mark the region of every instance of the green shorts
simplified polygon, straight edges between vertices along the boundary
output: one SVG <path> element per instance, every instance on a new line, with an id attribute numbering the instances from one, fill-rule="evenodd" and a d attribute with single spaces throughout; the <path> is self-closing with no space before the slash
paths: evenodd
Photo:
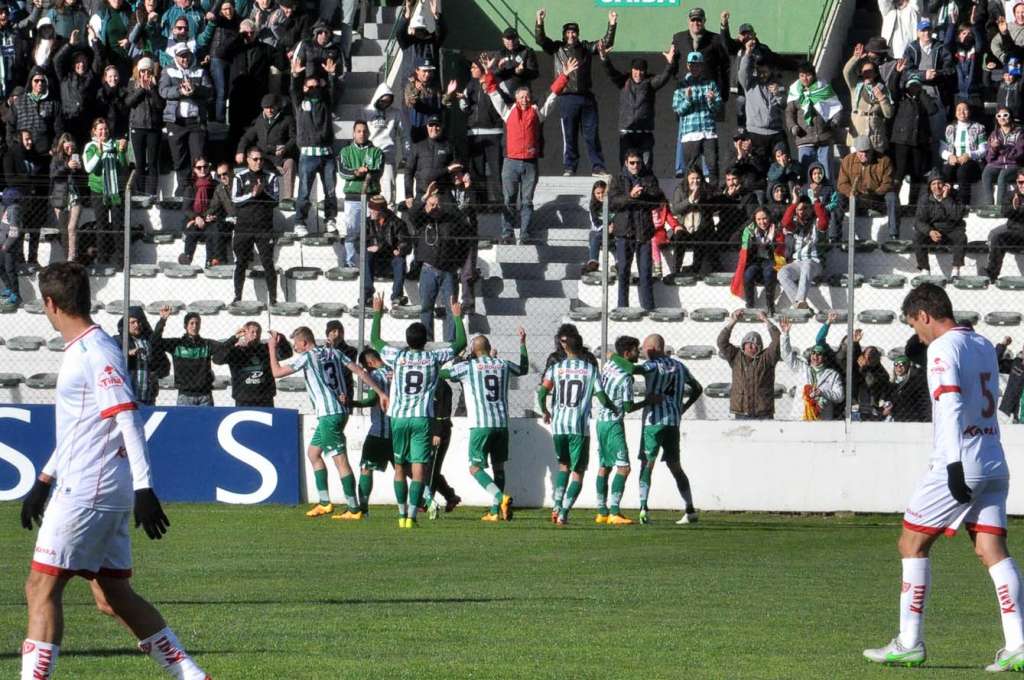
<path id="1" fill-rule="evenodd" d="M 643 431 L 643 445 L 639 456 L 642 461 L 654 460 L 660 450 L 662 454 L 662 460 L 666 463 L 678 463 L 680 459 L 680 432 L 677 426 L 657 425 L 655 426 L 644 426 Z"/>
<path id="2" fill-rule="evenodd" d="M 509 432 L 507 428 L 471 428 L 469 435 L 469 451 L 468 456 L 471 465 L 483 468 L 488 467 L 488 459 L 491 464 L 504 464 L 508 459 L 508 452 Z"/>
<path id="3" fill-rule="evenodd" d="M 317 427 L 309 444 L 321 448 L 323 456 L 332 457 L 339 454 L 343 455 L 347 453 L 344 431 L 348 415 L 338 414 L 318 417 Z"/>
<path id="4" fill-rule="evenodd" d="M 553 435 L 553 440 L 556 457 L 559 463 L 568 466 L 571 471 L 580 472 L 587 470 L 589 454 L 589 436 L 583 435 L 568 434 L 564 435 Z"/>
<path id="5" fill-rule="evenodd" d="M 392 463 L 392 444 L 391 440 L 368 434 L 363 444 L 360 467 L 369 470 L 382 472 L 387 470 L 388 465 Z"/>
<path id="6" fill-rule="evenodd" d="M 418 464 L 426 464 L 431 460 L 432 450 L 429 418 L 423 417 L 413 418 L 391 418 L 393 465 L 402 465 L 407 463 Z"/>
<path id="7" fill-rule="evenodd" d="M 629 467 L 628 448 L 626 442 L 624 425 L 622 421 L 599 421 L 596 426 L 599 452 L 599 463 L 602 468 L 621 467 Z"/>

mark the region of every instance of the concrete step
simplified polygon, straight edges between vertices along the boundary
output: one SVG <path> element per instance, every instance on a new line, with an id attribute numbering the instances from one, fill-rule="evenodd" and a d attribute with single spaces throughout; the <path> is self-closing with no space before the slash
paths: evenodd
<path id="1" fill-rule="evenodd" d="M 376 69 L 371 70 L 358 70 L 346 73 L 344 80 L 345 90 L 360 88 L 374 89 L 379 81 L 379 75 Z"/>
<path id="2" fill-rule="evenodd" d="M 386 45 L 387 41 L 370 38 L 364 38 L 357 41 L 353 44 L 351 53 L 353 57 L 360 56 L 379 56 L 384 54 L 384 48 Z"/>
<path id="3" fill-rule="evenodd" d="M 365 38 L 379 40 L 387 41 L 394 27 L 394 22 L 385 22 L 370 23 L 364 25 L 362 33 Z"/>
<path id="4" fill-rule="evenodd" d="M 352 60 L 352 67 L 354 72 L 376 72 L 384 65 L 385 59 L 383 55 L 363 55 L 359 56 L 353 55 Z"/>
<path id="5" fill-rule="evenodd" d="M 490 298 L 483 298 L 483 309 L 487 318 L 494 316 L 502 316 L 531 317 L 535 315 L 539 318 L 545 318 L 550 319 L 556 316 L 564 315 L 568 313 L 571 301 L 567 298 Z M 516 319 L 516 324 L 522 324 L 521 319 Z M 486 320 L 483 316 L 479 318 Z"/>
<path id="6" fill-rule="evenodd" d="M 494 264 L 490 276 L 499 276 L 508 280 L 541 280 L 545 281 L 576 280 L 580 279 L 580 265 L 576 263 L 528 263 L 507 262 Z M 500 250 L 503 246 L 497 246 Z"/>
<path id="7" fill-rule="evenodd" d="M 502 263 L 510 262 L 527 263 L 572 263 L 585 261 L 587 254 L 587 247 L 581 246 L 558 245 L 554 246 L 544 245 L 503 245 L 497 247 L 497 262 Z"/>
<path id="8" fill-rule="evenodd" d="M 577 293 L 578 281 L 548 280 L 499 278 L 493 278 L 484 282 L 482 286 L 482 294 L 488 298 L 560 298 L 574 298 Z"/>

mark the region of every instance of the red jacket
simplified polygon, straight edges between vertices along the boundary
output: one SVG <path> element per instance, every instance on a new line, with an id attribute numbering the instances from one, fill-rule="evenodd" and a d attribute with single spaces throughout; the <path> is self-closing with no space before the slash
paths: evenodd
<path id="1" fill-rule="evenodd" d="M 518 160 L 537 160 L 541 154 L 541 128 L 557 97 L 566 87 L 569 79 L 563 74 L 559 75 L 549 88 L 551 92 L 541 107 L 534 104 L 524 110 L 514 103 L 510 106 L 497 90 L 497 82 L 493 74 L 489 73 L 485 77 L 485 88 L 496 110 L 505 122 L 506 158 Z"/>

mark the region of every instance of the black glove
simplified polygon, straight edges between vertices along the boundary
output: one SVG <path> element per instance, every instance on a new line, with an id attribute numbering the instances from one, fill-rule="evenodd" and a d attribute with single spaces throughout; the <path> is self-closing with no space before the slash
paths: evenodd
<path id="1" fill-rule="evenodd" d="M 160 539 L 167 531 L 170 525 L 169 520 L 164 512 L 154 491 L 150 488 L 135 490 L 134 515 L 136 527 L 142 526 L 149 539 Z"/>
<path id="2" fill-rule="evenodd" d="M 21 511 L 21 525 L 28 530 L 33 530 L 33 519 L 36 524 L 40 524 L 44 509 L 50 493 L 51 483 L 36 479 L 31 489 L 23 500 Z"/>
<path id="3" fill-rule="evenodd" d="M 958 462 L 947 465 L 948 480 L 947 482 L 950 492 L 954 499 L 960 503 L 967 503 L 971 500 L 972 492 L 970 488 L 965 482 L 963 466 L 961 462 Z"/>

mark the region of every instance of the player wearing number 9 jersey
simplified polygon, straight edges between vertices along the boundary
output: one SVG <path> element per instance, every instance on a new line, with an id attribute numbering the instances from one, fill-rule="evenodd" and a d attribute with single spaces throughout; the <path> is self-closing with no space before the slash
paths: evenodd
<path id="1" fill-rule="evenodd" d="M 504 494 L 504 466 L 508 459 L 508 390 L 510 375 L 523 376 L 529 371 L 525 329 L 519 328 L 520 348 L 519 365 L 491 356 L 491 346 L 487 337 L 482 335 L 474 338 L 472 346 L 473 357 L 442 371 L 442 378 L 459 381 L 463 384 L 470 424 L 469 451 L 470 473 L 494 499 L 489 513 L 482 517 L 482 521 L 495 522 L 499 519 L 511 520 L 511 496 Z M 489 459 L 494 475 L 493 479 L 486 473 Z"/>
<path id="2" fill-rule="evenodd" d="M 420 322 L 410 324 L 406 332 L 407 348 L 401 349 L 387 345 L 381 338 L 381 321 L 383 310 L 383 297 L 375 294 L 373 302 L 374 313 L 370 341 L 384 363 L 394 371 L 390 389 L 391 398 L 387 411 L 391 421 L 392 444 L 396 499 L 399 511 L 399 527 L 404 528 L 415 528 L 416 516 L 423 495 L 426 470 L 431 454 L 430 418 L 433 414 L 433 398 L 442 365 L 451 360 L 466 347 L 464 326 L 461 318 L 462 306 L 457 302 L 452 300 L 451 308 L 455 326 L 455 340 L 448 349 L 426 350 L 427 328 Z M 411 466 L 412 483 L 406 486 L 405 474 L 407 464 Z"/>
<path id="3" fill-rule="evenodd" d="M 907 506 L 898 547 L 903 559 L 899 635 L 884 647 L 863 651 L 868 660 L 889 665 L 921 665 L 927 657 L 922 633 L 924 612 L 930 589 L 930 548 L 941 534 L 953 534 L 962 523 L 966 527 L 979 557 L 988 570 L 996 591 L 1005 642 L 987 671 L 1024 670 L 1024 621 L 1021 616 L 1021 586 L 1019 572 L 1006 547 L 1006 506 L 1009 478 L 996 415 L 999 392 L 997 355 L 991 343 L 971 329 L 956 324 L 950 299 L 941 287 L 923 283 L 908 294 L 901 309 L 920 340 L 928 345 L 927 358 L 928 383 L 932 399 L 933 447 L 929 468 Z"/>

